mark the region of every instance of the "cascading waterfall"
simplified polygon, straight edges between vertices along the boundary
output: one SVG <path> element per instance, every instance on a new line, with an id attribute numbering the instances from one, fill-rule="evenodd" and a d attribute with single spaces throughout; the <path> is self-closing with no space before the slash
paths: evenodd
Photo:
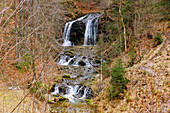
<path id="1" fill-rule="evenodd" d="M 65 47 L 64 51 L 61 52 L 59 56 L 56 60 L 57 63 L 64 72 L 65 73 L 64 77 L 62 74 L 62 80 L 61 82 L 54 85 L 52 89 L 52 95 L 59 95 L 69 99 L 69 101 L 73 103 L 77 102 L 77 100 L 81 100 L 88 99 L 92 97 L 93 97 L 93 92 L 91 88 L 91 84 L 94 79 L 99 77 L 98 71 L 97 71 L 99 66 L 101 65 L 100 59 L 96 54 L 97 50 L 96 52 L 95 46 L 90 46 L 92 45 L 96 45 L 98 23 L 100 15 L 101 14 L 95 13 L 91 14 L 88 14 L 82 17 L 67 23 L 65 25 L 63 37 L 64 42 L 62 46 L 71 46 L 69 47 Z M 84 32 L 82 36 L 84 35 L 83 40 L 82 46 L 73 46 L 71 45 L 75 45 L 74 40 L 71 34 L 72 31 L 77 32 L 79 32 L 79 28 L 75 30 L 74 26 L 75 27 L 78 25 L 82 26 L 86 29 L 80 29 Z"/>
<path id="2" fill-rule="evenodd" d="M 73 103 L 77 101 L 75 100 L 82 100 L 93 97 L 93 93 L 90 87 L 88 87 L 91 83 L 92 78 L 97 78 L 98 76 L 97 71 L 97 67 L 99 67 L 101 63 L 100 60 L 101 59 L 97 56 L 96 56 L 94 51 L 89 51 L 88 48 L 95 48 L 91 46 L 89 47 L 84 46 L 80 47 L 76 48 L 78 47 L 71 46 L 71 47 L 66 48 L 66 50 L 60 53 L 60 55 L 56 61 L 62 69 L 62 66 L 65 74 L 69 74 L 69 78 L 63 78 L 61 83 L 57 84 L 53 87 L 53 91 L 52 94 L 55 95 L 60 94 L 58 95 L 64 96 L 64 97 L 69 99 L 69 101 Z M 84 83 L 88 82 L 87 83 L 87 84 Z M 68 68 L 67 70 L 65 69 Z"/>
<path id="3" fill-rule="evenodd" d="M 70 102 L 74 103 L 77 99 L 83 99 L 81 100 L 88 98 L 90 98 L 92 96 L 92 92 L 90 87 L 87 87 L 83 85 L 76 85 L 72 86 L 65 84 L 63 84 L 59 86 L 56 84 L 54 88 L 55 88 L 54 92 L 51 93 L 54 95 L 55 95 L 59 94 L 66 98 L 68 98 Z"/>
<path id="4" fill-rule="evenodd" d="M 70 39 L 71 37 L 70 36 L 72 25 L 76 22 L 82 21 L 85 24 L 86 28 L 85 26 L 84 37 L 84 46 L 92 45 L 96 45 L 97 31 L 98 26 L 98 22 L 100 15 L 101 14 L 95 13 L 91 13 L 93 14 L 88 14 L 82 17 L 77 19 L 78 20 L 74 20 L 70 22 L 67 22 L 65 25 L 63 36 L 64 44 L 63 42 L 62 46 L 69 46 L 74 45 L 74 42 L 71 42 Z"/>

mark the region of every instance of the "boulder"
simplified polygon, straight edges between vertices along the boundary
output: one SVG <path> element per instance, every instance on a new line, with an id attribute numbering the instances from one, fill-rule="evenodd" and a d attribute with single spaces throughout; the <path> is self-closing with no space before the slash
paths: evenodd
<path id="1" fill-rule="evenodd" d="M 78 64 L 80 66 L 86 66 L 86 63 L 83 61 L 79 61 Z"/>
<path id="2" fill-rule="evenodd" d="M 86 24 L 81 21 L 76 21 L 78 22 L 73 23 L 71 30 L 70 37 L 70 41 L 74 43 L 74 45 L 83 45 L 84 39 L 85 28 L 86 26 L 84 25 Z"/>
<path id="3" fill-rule="evenodd" d="M 65 74 L 64 76 L 63 74 L 63 78 L 70 78 L 70 75 L 69 74 Z"/>
<path id="4" fill-rule="evenodd" d="M 75 64 L 74 63 L 74 61 L 76 60 L 72 59 L 69 63 L 69 65 Z"/>

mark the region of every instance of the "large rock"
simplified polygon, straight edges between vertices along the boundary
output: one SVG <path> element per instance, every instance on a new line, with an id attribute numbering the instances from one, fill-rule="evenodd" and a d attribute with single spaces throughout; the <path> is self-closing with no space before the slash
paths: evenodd
<path id="1" fill-rule="evenodd" d="M 74 23 L 73 24 L 71 30 L 70 37 L 70 41 L 74 43 L 76 45 L 83 45 L 84 40 L 85 26 L 86 28 L 85 23 L 81 22 L 83 21 L 79 21 Z"/>
<path id="2" fill-rule="evenodd" d="M 83 61 L 79 61 L 78 64 L 80 66 L 86 66 L 86 63 Z"/>

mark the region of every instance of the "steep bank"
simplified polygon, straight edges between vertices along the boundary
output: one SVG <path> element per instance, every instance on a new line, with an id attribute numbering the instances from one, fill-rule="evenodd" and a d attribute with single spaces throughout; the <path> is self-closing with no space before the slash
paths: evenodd
<path id="1" fill-rule="evenodd" d="M 170 96 L 169 91 L 169 87 L 170 59 L 169 53 L 170 49 L 170 37 L 169 39 L 170 34 L 169 29 L 166 29 L 163 36 L 162 34 L 163 42 L 163 43 L 155 48 L 150 48 L 149 54 L 145 54 L 140 62 L 131 67 L 126 69 L 126 73 L 125 75 L 130 81 L 127 86 L 127 91 L 125 92 L 125 96 L 122 95 L 122 99 L 114 100 L 109 102 L 107 98 L 108 95 L 107 88 L 111 85 L 107 82 L 110 81 L 110 77 L 105 79 L 102 86 L 102 90 L 97 97 L 93 100 L 91 104 L 94 105 L 98 106 L 98 109 L 102 112 L 107 112 L 120 113 L 124 112 L 128 113 L 135 112 L 163 112 L 167 113 L 169 112 L 170 102 L 169 100 Z"/>

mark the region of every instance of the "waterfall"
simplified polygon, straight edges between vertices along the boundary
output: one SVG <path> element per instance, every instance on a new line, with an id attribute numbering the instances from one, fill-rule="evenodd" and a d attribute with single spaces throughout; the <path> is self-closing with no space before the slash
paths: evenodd
<path id="1" fill-rule="evenodd" d="M 85 26 L 84 37 L 84 46 L 92 45 L 96 45 L 97 31 L 98 26 L 98 22 L 100 15 L 101 14 L 95 13 L 91 13 L 93 14 L 88 14 L 82 17 L 77 19 L 70 22 L 67 22 L 65 25 L 64 31 L 62 39 L 64 40 L 64 44 L 63 42 L 62 46 L 69 46 L 74 45 L 74 42 L 71 42 L 70 39 L 71 38 L 70 35 L 72 27 L 73 24 L 77 22 L 81 21 L 85 24 L 86 28 Z"/>
<path id="2" fill-rule="evenodd" d="M 93 92 L 91 88 L 91 83 L 92 85 L 93 80 L 97 80 L 99 77 L 99 72 L 98 74 L 99 67 L 101 64 L 99 56 L 97 56 L 97 51 L 96 47 L 90 45 L 96 45 L 96 44 L 98 25 L 100 14 L 96 13 L 91 13 L 93 14 L 88 14 L 82 17 L 72 21 L 66 23 L 65 26 L 63 36 L 62 38 L 64 42 L 61 46 L 70 46 L 68 47 L 64 47 L 64 49 L 55 60 L 60 67 L 60 71 L 64 73 L 61 74 L 62 80 L 54 85 L 53 85 L 51 94 L 55 96 L 59 95 L 69 99 L 70 102 L 73 103 L 79 102 L 79 100 L 82 101 L 85 99 L 89 99 L 93 97 Z M 71 45 L 76 45 L 78 44 L 83 46 L 73 46 Z"/>
<path id="3" fill-rule="evenodd" d="M 74 103 L 77 99 L 83 99 L 81 100 L 88 98 L 90 98 L 92 96 L 92 92 L 90 87 L 87 87 L 83 85 L 78 85 L 70 86 L 66 84 L 62 84 L 59 86 L 56 84 L 54 88 L 55 89 L 53 93 L 52 91 L 52 94 L 55 95 L 59 94 L 66 98 L 68 98 L 70 102 Z"/>

